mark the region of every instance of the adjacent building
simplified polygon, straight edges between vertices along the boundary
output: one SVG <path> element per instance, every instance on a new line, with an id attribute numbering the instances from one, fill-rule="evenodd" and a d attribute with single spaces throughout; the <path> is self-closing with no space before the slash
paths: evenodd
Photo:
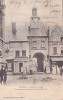
<path id="1" fill-rule="evenodd" d="M 1 69 L 1 65 L 4 64 L 5 64 L 5 40 L 4 39 L 5 35 L 4 32 L 5 34 L 4 30 L 5 32 L 4 28 L 5 30 L 4 25 L 5 24 L 4 17 L 4 13 L 5 5 L 3 0 L 0 0 L 0 67 Z"/>
<path id="2" fill-rule="evenodd" d="M 63 66 L 63 32 L 62 28 L 57 25 L 57 24 L 53 22 L 45 23 L 45 25 L 42 21 L 41 23 L 41 20 L 37 13 L 37 9 L 35 6 L 32 10 L 32 15 L 30 19 L 30 22 L 25 25 L 24 27 L 20 27 L 20 30 L 16 29 L 16 24 L 14 21 L 12 24 L 12 31 L 10 39 L 6 44 L 7 48 L 6 56 L 7 56 L 6 60 L 8 64 L 9 70 L 11 70 L 14 74 L 19 73 L 23 72 L 22 71 L 22 68 L 26 68 L 26 69 L 29 74 L 30 70 L 31 70 L 39 72 L 44 72 L 45 67 L 49 72 L 50 70 L 50 68 L 53 67 L 57 68 L 58 66 L 58 68 L 62 66 Z"/>

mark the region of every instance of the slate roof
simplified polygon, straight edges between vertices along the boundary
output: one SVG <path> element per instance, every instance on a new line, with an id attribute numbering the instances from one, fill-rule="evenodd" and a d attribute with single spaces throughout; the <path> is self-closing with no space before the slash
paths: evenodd
<path id="1" fill-rule="evenodd" d="M 6 26 L 5 33 L 5 38 L 6 42 L 9 41 L 28 41 L 27 37 L 28 35 L 33 36 L 47 36 L 48 29 L 49 27 L 49 33 L 51 42 L 52 41 L 58 41 L 56 40 L 60 41 L 60 36 L 63 36 L 63 28 L 58 26 L 59 25 L 55 24 L 53 26 L 53 22 L 51 25 L 45 24 L 47 23 L 43 24 L 42 22 L 38 23 L 33 23 L 29 24 L 31 23 L 26 23 L 26 25 L 21 26 L 17 27 L 16 35 L 13 35 L 12 32 L 12 27 L 10 26 Z M 30 35 L 28 32 L 28 27 L 29 25 L 32 29 Z M 34 28 L 35 28 L 35 29 L 34 30 Z M 37 30 L 36 31 L 36 29 L 37 29 Z"/>

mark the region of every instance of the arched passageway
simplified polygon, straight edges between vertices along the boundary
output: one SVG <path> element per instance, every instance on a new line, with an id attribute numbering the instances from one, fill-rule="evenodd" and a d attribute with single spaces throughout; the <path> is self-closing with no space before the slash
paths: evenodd
<path id="1" fill-rule="evenodd" d="M 35 53 L 37 54 L 33 54 L 35 55 L 32 57 L 37 59 L 37 68 L 38 72 L 43 72 L 44 70 L 44 55 L 41 53 Z"/>

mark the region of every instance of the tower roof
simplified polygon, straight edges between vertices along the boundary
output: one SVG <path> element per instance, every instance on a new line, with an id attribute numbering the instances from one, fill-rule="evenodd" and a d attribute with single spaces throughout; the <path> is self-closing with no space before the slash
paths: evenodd
<path id="1" fill-rule="evenodd" d="M 33 7 L 32 12 L 32 16 L 37 16 L 37 8 L 35 7 Z"/>

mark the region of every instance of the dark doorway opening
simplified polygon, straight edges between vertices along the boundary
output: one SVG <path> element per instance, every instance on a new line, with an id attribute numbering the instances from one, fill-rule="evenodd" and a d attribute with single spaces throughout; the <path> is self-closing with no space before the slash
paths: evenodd
<path id="1" fill-rule="evenodd" d="M 37 59 L 37 71 L 39 72 L 43 72 L 44 70 L 44 55 L 41 53 L 37 53 L 32 57 Z"/>
<path id="2" fill-rule="evenodd" d="M 23 67 L 23 63 L 19 63 L 19 72 L 21 72 L 21 68 Z"/>

